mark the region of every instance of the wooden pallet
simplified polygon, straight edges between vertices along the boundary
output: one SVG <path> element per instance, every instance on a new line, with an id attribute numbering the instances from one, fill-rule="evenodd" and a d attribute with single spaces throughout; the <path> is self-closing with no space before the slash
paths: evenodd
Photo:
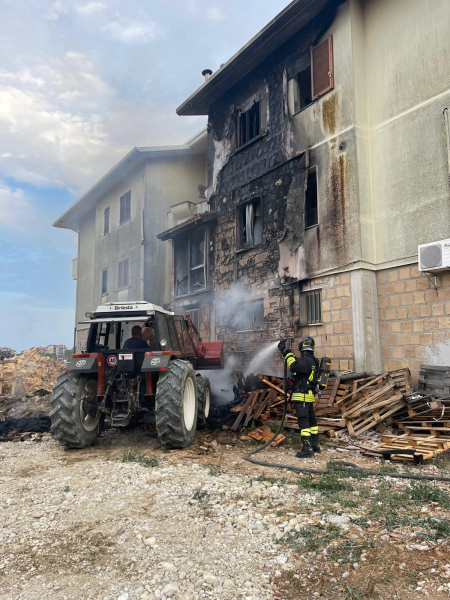
<path id="1" fill-rule="evenodd" d="M 388 442 L 383 442 L 372 448 L 365 448 L 361 449 L 362 454 L 369 456 L 373 456 L 378 457 L 382 456 L 389 457 L 390 460 L 402 462 L 412 462 L 416 463 L 434 458 L 446 450 L 431 442 L 422 441 L 414 443 L 407 439 L 400 437 L 391 437 Z"/>
<path id="2" fill-rule="evenodd" d="M 404 402 L 401 398 L 401 396 L 397 396 L 395 401 L 379 408 L 374 408 L 367 413 L 367 412 L 360 416 L 353 418 L 345 418 L 347 428 L 350 436 L 352 437 L 356 437 L 361 434 L 370 429 L 375 428 L 377 424 L 396 412 L 404 406 Z"/>

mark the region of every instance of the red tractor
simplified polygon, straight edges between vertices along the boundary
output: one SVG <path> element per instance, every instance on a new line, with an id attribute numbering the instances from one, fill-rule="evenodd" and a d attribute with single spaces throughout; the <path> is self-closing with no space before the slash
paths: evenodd
<path id="1" fill-rule="evenodd" d="M 54 388 L 51 403 L 52 432 L 62 445 L 71 448 L 82 448 L 92 445 L 100 435 L 105 418 L 109 419 L 112 427 L 123 427 L 138 420 L 146 413 L 154 414 L 158 436 L 163 446 L 170 448 L 186 447 L 192 444 L 197 427 L 204 427 L 210 411 L 210 384 L 208 378 L 195 374 L 195 370 L 223 369 L 223 343 L 203 342 L 189 316 L 183 317 L 146 302 L 128 303 L 108 303 L 97 308 L 96 313 L 85 313 L 88 320 L 82 323 L 90 324 L 86 352 L 75 354 L 59 377 Z M 145 348 L 123 349 L 134 325 L 141 326 L 141 337 L 147 344 Z"/>

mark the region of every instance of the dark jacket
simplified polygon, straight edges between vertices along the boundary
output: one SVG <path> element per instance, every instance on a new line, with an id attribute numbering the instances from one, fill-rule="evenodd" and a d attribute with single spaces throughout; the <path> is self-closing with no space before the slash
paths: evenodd
<path id="1" fill-rule="evenodd" d="M 299 392 L 306 395 L 311 391 L 314 395 L 319 373 L 319 361 L 312 352 L 304 352 L 301 357 L 297 358 L 291 350 L 285 353 L 285 359 L 291 371 L 294 375 L 294 393 Z"/>
<path id="2" fill-rule="evenodd" d="M 133 337 L 126 340 L 123 346 L 124 349 L 149 349 L 147 342 L 146 342 L 141 338 Z"/>

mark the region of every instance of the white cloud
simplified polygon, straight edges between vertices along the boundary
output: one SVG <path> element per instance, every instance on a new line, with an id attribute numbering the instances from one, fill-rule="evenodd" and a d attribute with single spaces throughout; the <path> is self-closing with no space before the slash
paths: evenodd
<path id="1" fill-rule="evenodd" d="M 23 191 L 19 189 L 13 189 L 0 181 L 0 228 L 11 230 L 18 232 L 25 231 L 30 224 L 37 216 L 37 211 L 27 200 Z"/>
<path id="2" fill-rule="evenodd" d="M 222 10 L 216 7 L 212 7 L 207 9 L 206 16 L 208 20 L 213 21 L 221 21 L 225 19 L 225 15 Z"/>
<path id="3" fill-rule="evenodd" d="M 101 27 L 102 31 L 108 32 L 113 38 L 127 44 L 137 44 L 148 43 L 152 41 L 160 39 L 166 36 L 166 29 L 154 21 L 148 20 L 139 21 L 126 17 L 122 17 Z"/>
<path id="4" fill-rule="evenodd" d="M 68 14 L 69 10 L 68 6 L 62 2 L 57 0 L 51 6 L 44 15 L 46 19 L 54 21 L 58 20 L 59 16 L 63 14 Z"/>
<path id="5" fill-rule="evenodd" d="M 88 3 L 84 5 L 76 5 L 75 10 L 78 14 L 85 15 L 90 15 L 98 13 L 106 9 L 107 7 L 105 3 L 93 1 Z"/>
<path id="6" fill-rule="evenodd" d="M 114 95 L 108 85 L 97 75 L 91 62 L 79 53 L 69 52 L 61 58 L 50 58 L 42 61 L 36 66 L 17 72 L 0 72 L 0 158 L 0 168 L 6 174 L 6 158 L 8 176 L 40 186 L 64 186 L 85 187 L 92 182 L 92 178 L 109 169 L 130 148 L 111 141 L 102 123 L 102 115 Z M 37 87 L 34 81 L 42 79 L 46 84 Z M 30 74 L 24 78 L 23 73 Z"/>

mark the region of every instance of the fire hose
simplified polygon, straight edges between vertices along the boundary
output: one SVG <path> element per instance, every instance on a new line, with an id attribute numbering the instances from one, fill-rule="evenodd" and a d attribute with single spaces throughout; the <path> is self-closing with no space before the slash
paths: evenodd
<path id="1" fill-rule="evenodd" d="M 367 470 L 351 463 L 340 461 L 328 461 L 326 470 L 322 469 L 304 467 L 263 461 L 252 458 L 255 455 L 263 451 L 277 438 L 284 426 L 289 401 L 287 389 L 287 363 L 285 359 L 284 364 L 283 387 L 284 398 L 283 415 L 277 430 L 270 439 L 261 446 L 247 454 L 243 459 L 255 465 L 294 471 L 301 473 L 322 475 L 339 472 L 345 476 L 354 473 L 361 473 L 368 476 L 388 477 L 402 479 L 450 482 L 450 478 L 446 477 L 440 477 L 412 474 L 383 472 Z"/>

